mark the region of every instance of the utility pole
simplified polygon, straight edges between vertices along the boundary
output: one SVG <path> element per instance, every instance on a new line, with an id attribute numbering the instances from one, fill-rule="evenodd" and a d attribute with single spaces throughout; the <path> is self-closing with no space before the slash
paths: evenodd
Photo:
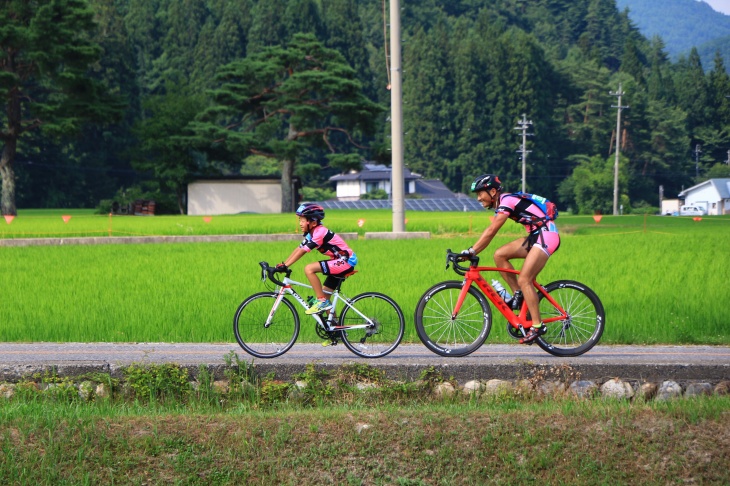
<path id="1" fill-rule="evenodd" d="M 391 182 L 393 221 L 392 232 L 405 232 L 404 189 L 403 133 L 402 98 L 401 42 L 400 31 L 400 11 L 399 0 L 390 0 L 390 23 L 391 79 L 391 129 L 392 161 Z"/>
<path id="2" fill-rule="evenodd" d="M 662 211 L 662 204 L 664 197 L 664 189 L 663 185 L 659 185 L 659 202 L 660 214 Z"/>
<path id="3" fill-rule="evenodd" d="M 696 143 L 696 147 L 694 151 L 695 157 L 696 176 L 698 179 L 699 175 L 699 157 L 702 152 L 701 149 L 701 145 Z"/>
<path id="4" fill-rule="evenodd" d="M 614 178 L 613 203 L 613 216 L 618 215 L 618 196 L 619 192 L 618 188 L 619 166 L 620 147 L 621 111 L 629 106 L 621 106 L 622 96 L 626 93 L 622 91 L 622 86 L 620 82 L 618 90 L 617 92 L 610 91 L 609 94 L 618 97 L 618 105 L 612 105 L 612 108 L 617 108 L 616 146 L 615 149 Z"/>
<path id="5" fill-rule="evenodd" d="M 522 131 L 522 143 L 519 150 L 517 152 L 522 154 L 522 192 L 526 192 L 526 154 L 532 151 L 526 150 L 526 137 L 534 134 L 527 134 L 528 127 L 533 125 L 532 120 L 528 121 L 526 118 L 526 114 L 522 113 L 522 119 L 517 122 L 519 126 L 513 129 Z"/>

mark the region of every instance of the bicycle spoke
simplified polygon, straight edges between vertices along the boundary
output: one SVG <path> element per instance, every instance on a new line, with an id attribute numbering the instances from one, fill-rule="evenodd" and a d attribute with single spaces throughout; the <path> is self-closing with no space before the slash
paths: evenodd
<path id="1" fill-rule="evenodd" d="M 344 308 L 339 322 L 343 326 L 365 326 L 352 329 L 342 329 L 341 334 L 342 340 L 346 347 L 359 356 L 370 358 L 385 356 L 394 350 L 401 341 L 405 328 L 405 320 L 401 310 L 391 298 L 382 294 L 372 292 L 359 295 L 350 300 L 351 307 Z"/>
<path id="2" fill-rule="evenodd" d="M 593 291 L 578 282 L 566 281 L 558 281 L 545 287 L 549 294 L 568 315 L 567 319 L 553 321 L 548 324 L 548 332 L 538 342 L 542 348 L 551 353 L 560 356 L 576 356 L 585 352 L 595 345 L 603 332 L 604 320 L 604 312 L 600 301 Z M 540 295 L 540 312 L 543 319 L 560 317 L 561 313 L 544 297 Z"/>
<path id="3" fill-rule="evenodd" d="M 282 300 L 267 326 L 266 323 L 276 298 L 276 293 L 262 293 L 251 296 L 239 306 L 234 318 L 234 333 L 239 344 L 244 350 L 255 357 L 268 358 L 279 356 L 289 350 L 296 340 L 299 330 L 299 323 L 298 316 L 292 304 L 286 299 Z"/>
<path id="4" fill-rule="evenodd" d="M 461 282 L 447 282 L 436 286 L 429 290 L 420 300 L 416 312 L 416 328 L 420 338 L 428 348 L 440 355 L 463 356 L 476 350 L 485 341 L 491 326 L 491 316 L 490 309 L 483 296 L 474 289 L 469 289 L 457 316 L 453 317 L 455 307 L 461 292 Z"/>

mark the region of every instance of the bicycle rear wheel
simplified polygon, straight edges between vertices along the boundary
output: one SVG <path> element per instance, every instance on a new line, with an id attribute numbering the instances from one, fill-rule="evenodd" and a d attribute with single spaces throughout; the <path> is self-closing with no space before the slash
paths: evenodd
<path id="1" fill-rule="evenodd" d="M 375 358 L 385 356 L 394 350 L 402 340 L 405 328 L 405 322 L 403 314 L 397 303 L 389 297 L 380 293 L 368 292 L 356 296 L 349 301 L 353 308 L 345 307 L 342 311 L 340 321 L 341 326 L 349 326 L 366 324 L 369 322 L 361 315 L 365 316 L 373 322 L 373 326 L 365 328 L 351 329 L 345 329 L 341 331 L 341 339 L 345 346 L 356 355 L 367 358 Z"/>
<path id="2" fill-rule="evenodd" d="M 415 326 L 419 337 L 425 346 L 433 352 L 442 356 L 452 356 L 459 357 L 468 355 L 477 350 L 487 338 L 491 329 L 491 309 L 485 296 L 476 288 L 470 287 L 458 315 L 453 317 L 454 310 L 464 283 L 460 281 L 447 281 L 438 284 L 427 290 L 418 303 L 415 315 Z"/>
<path id="3" fill-rule="evenodd" d="M 272 292 L 265 292 L 252 295 L 242 302 L 236 311 L 233 322 L 233 329 L 237 342 L 247 353 L 259 358 L 272 358 L 282 355 L 292 347 L 298 336 L 300 327 L 299 317 L 292 303 L 283 298 L 268 326 L 265 324 L 274 304 L 277 294 Z"/>
<path id="4" fill-rule="evenodd" d="M 579 282 L 564 280 L 549 283 L 545 288 L 548 293 L 569 315 L 566 319 L 552 322 L 547 324 L 547 333 L 537 339 L 537 344 L 545 351 L 556 356 L 565 357 L 579 356 L 592 348 L 600 339 L 605 327 L 605 313 L 601 301 L 594 291 Z M 539 294 L 540 315 L 543 320 L 562 315 L 544 295 Z"/>

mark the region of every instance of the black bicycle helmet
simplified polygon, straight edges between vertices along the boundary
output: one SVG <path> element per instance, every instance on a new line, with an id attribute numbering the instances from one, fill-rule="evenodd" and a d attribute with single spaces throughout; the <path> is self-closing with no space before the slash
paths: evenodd
<path id="1" fill-rule="evenodd" d="M 497 191 L 501 192 L 503 188 L 498 176 L 493 174 L 482 174 L 476 178 L 471 185 L 471 192 L 477 192 L 483 190 L 488 190 L 492 188 L 497 189 Z"/>
<path id="2" fill-rule="evenodd" d="M 306 217 L 308 220 L 321 221 L 325 218 L 325 212 L 323 208 L 319 205 L 312 203 L 302 203 L 296 211 L 296 215 Z"/>

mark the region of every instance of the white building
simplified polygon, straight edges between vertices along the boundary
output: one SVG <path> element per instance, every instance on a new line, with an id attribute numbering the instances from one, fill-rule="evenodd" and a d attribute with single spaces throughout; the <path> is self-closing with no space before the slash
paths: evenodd
<path id="1" fill-rule="evenodd" d="M 329 181 L 336 183 L 336 195 L 338 201 L 358 201 L 364 195 L 379 189 L 385 191 L 388 195 L 392 195 L 391 188 L 392 168 L 383 165 L 366 163 L 361 171 L 355 171 L 330 177 Z M 403 173 L 405 186 L 404 191 L 405 196 L 412 195 L 426 199 L 447 199 L 459 197 L 447 188 L 441 181 L 433 179 L 425 179 L 419 174 L 411 172 L 408 168 L 404 168 Z"/>
<path id="2" fill-rule="evenodd" d="M 330 177 L 329 181 L 336 183 L 336 196 L 339 201 L 354 201 L 359 200 L 362 195 L 378 190 L 383 190 L 388 194 L 392 194 L 391 187 L 391 177 L 392 169 L 386 166 L 377 164 L 364 164 L 362 171 L 355 171 Z M 404 168 L 403 173 L 405 184 L 405 194 L 412 194 L 416 192 L 415 180 L 423 178 L 420 175 L 411 173 L 407 168 Z"/>
<path id="3" fill-rule="evenodd" d="M 679 198 L 684 200 L 686 205 L 699 206 L 705 208 L 707 215 L 719 215 L 730 214 L 730 178 L 720 178 L 716 179 L 710 179 L 701 183 L 684 190 L 679 194 Z"/>
<path id="4" fill-rule="evenodd" d="M 251 176 L 253 177 L 233 177 L 199 180 L 189 183 L 187 189 L 187 215 L 217 215 L 247 213 L 281 213 L 282 199 L 281 180 L 277 178 Z M 292 183 L 292 193 L 297 195 L 300 185 L 300 181 L 296 178 Z"/>

